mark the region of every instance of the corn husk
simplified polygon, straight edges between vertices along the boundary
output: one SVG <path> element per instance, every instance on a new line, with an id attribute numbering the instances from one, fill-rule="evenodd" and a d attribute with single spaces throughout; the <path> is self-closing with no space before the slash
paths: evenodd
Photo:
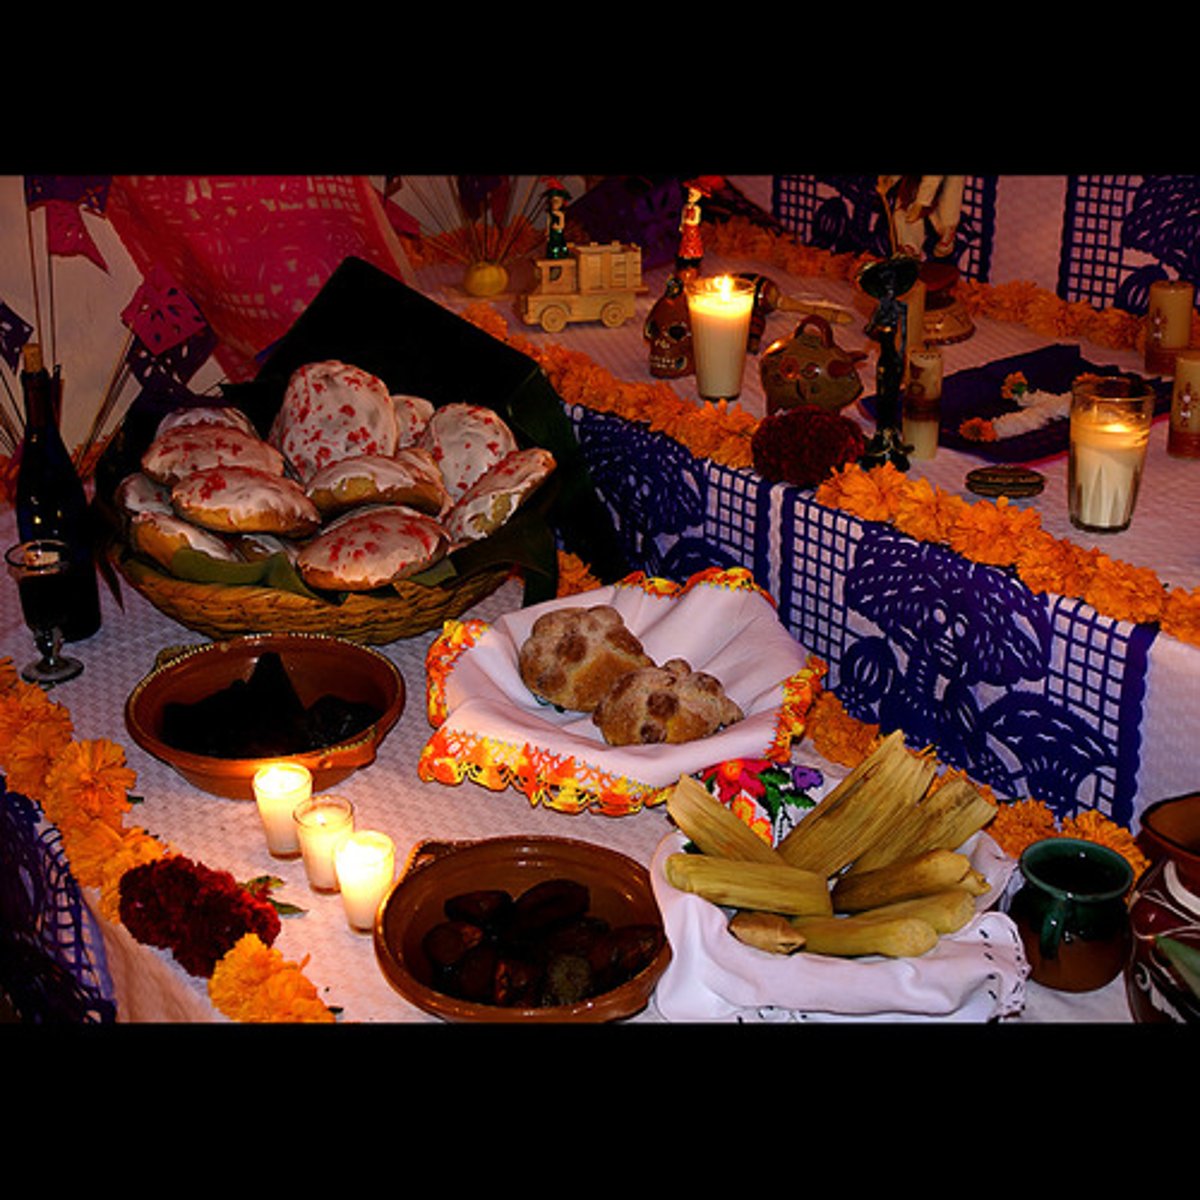
<path id="1" fill-rule="evenodd" d="M 779 863 L 783 861 L 778 852 L 750 829 L 748 825 L 717 799 L 694 776 L 681 776 L 666 802 L 667 811 L 678 827 L 703 853 L 730 860 L 769 863 Z"/>
<path id="2" fill-rule="evenodd" d="M 839 957 L 854 957 L 877 955 L 895 958 L 921 956 L 937 944 L 940 935 L 929 922 L 914 916 L 878 917 L 861 914 L 852 916 L 794 917 L 791 922 L 805 938 L 805 951 Z"/>
<path id="3" fill-rule="evenodd" d="M 836 880 L 831 893 L 835 912 L 857 912 L 902 900 L 930 894 L 954 886 L 976 888 L 980 878 L 965 854 L 943 848 L 936 848 L 873 870 L 846 873 Z"/>
<path id="4" fill-rule="evenodd" d="M 832 914 L 832 907 L 827 881 L 823 876 L 781 863 L 758 863 L 726 860 L 702 854 L 676 853 L 666 857 L 664 868 L 667 881 L 679 890 L 692 893 L 723 907 L 795 915 Z"/>
<path id="5" fill-rule="evenodd" d="M 776 847 L 780 855 L 787 862 L 830 878 L 858 860 L 868 849 L 887 842 L 910 815 L 936 775 L 936 760 L 906 750 L 902 732 L 896 731 L 884 738 L 877 749 L 855 768 L 802 819 Z"/>

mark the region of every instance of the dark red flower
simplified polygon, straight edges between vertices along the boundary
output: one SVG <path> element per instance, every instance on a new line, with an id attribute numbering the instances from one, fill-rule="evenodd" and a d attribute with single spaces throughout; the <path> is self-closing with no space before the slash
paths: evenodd
<path id="1" fill-rule="evenodd" d="M 752 461 L 755 471 L 765 479 L 801 487 L 816 487 L 835 470 L 863 456 L 866 446 L 865 436 L 857 424 L 842 415 L 811 406 L 801 406 L 767 415 L 759 424 L 751 440 Z"/>
<path id="2" fill-rule="evenodd" d="M 216 871 L 177 854 L 135 867 L 123 875 L 119 887 L 119 916 L 129 933 L 140 942 L 171 951 L 181 966 L 191 974 L 209 978 L 216 964 L 244 934 L 254 932 L 269 946 L 281 931 L 278 914 L 269 901 L 251 893 L 226 872 Z"/>

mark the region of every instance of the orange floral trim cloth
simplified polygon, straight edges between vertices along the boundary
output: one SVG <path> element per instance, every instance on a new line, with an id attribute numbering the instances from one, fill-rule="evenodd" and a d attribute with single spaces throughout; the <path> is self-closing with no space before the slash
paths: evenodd
<path id="1" fill-rule="evenodd" d="M 614 585 L 508 614 L 494 625 L 478 620 L 448 621 L 429 649 L 426 662 L 426 711 L 435 731 L 419 756 L 418 775 L 425 781 L 456 785 L 467 779 L 493 791 L 518 790 L 530 803 L 573 814 L 586 810 L 619 817 L 662 803 L 680 774 L 697 772 L 726 759 L 754 757 L 786 762 L 792 742 L 803 735 L 805 716 L 819 689 L 826 666 L 806 654 L 779 623 L 772 601 L 745 569 L 703 571 L 682 584 L 636 573 Z M 731 693 L 753 697 L 743 720 L 707 738 L 678 747 L 657 747 L 652 761 L 645 747 L 609 748 L 582 714 L 561 714 L 538 701 L 519 680 L 515 665 L 519 648 L 539 614 L 562 603 L 614 605 L 657 662 L 682 656 L 696 669 L 715 673 Z"/>
<path id="2" fill-rule="evenodd" d="M 27 797 L 41 808 L 44 818 L 58 828 L 72 875 L 80 886 L 97 891 L 99 915 L 118 925 L 121 877 L 136 867 L 178 852 L 137 825 L 126 822 L 133 809 L 131 794 L 137 774 L 127 765 L 123 748 L 107 739 L 76 740 L 69 709 L 50 699 L 41 688 L 20 680 L 9 658 L 0 659 L 0 766 L 9 789 Z M 207 987 L 215 1008 L 236 1021 L 332 1023 L 336 1015 L 320 1000 L 313 985 L 302 975 L 307 961 L 292 963 L 253 934 L 246 934 L 220 959 Z"/>

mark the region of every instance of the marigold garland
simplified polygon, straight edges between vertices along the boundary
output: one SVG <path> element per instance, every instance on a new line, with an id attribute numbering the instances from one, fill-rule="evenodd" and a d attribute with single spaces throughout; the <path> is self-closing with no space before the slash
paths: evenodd
<path id="1" fill-rule="evenodd" d="M 140 827 L 126 825 L 136 773 L 127 766 L 123 749 L 107 739 L 77 740 L 68 709 L 51 699 L 43 689 L 20 679 L 10 658 L 0 658 L 0 767 L 7 787 L 40 805 L 45 818 L 58 829 L 73 877 L 81 886 L 99 891 L 98 912 L 106 920 L 121 924 L 121 886 L 143 868 L 178 855 Z M 251 976 L 241 971 L 234 986 L 220 986 L 210 995 L 216 1008 L 236 1020 L 277 1021 L 331 1021 L 335 1015 L 319 1001 L 298 968 L 273 951 Z M 259 902 L 247 897 L 224 876 L 197 864 L 196 872 L 223 882 L 207 912 L 206 933 L 185 949 L 186 969 L 207 970 L 231 912 L 256 913 L 253 919 L 266 928 L 273 923 Z M 236 960 L 222 977 L 231 978 L 239 968 Z M 211 968 L 215 976 L 225 959 L 219 957 Z"/>

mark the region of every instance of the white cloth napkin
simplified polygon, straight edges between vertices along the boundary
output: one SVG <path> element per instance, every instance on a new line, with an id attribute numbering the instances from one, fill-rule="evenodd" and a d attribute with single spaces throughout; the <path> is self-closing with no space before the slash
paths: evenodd
<path id="1" fill-rule="evenodd" d="M 802 952 L 785 957 L 747 946 L 727 932 L 728 912 L 700 897 L 679 891 L 667 882 L 662 868 L 666 857 L 687 845 L 683 834 L 671 833 L 660 843 L 651 866 L 651 881 L 674 955 L 655 992 L 655 1006 L 662 1017 L 671 1022 L 805 1020 L 810 1021 L 869 1020 L 891 1022 L 948 1019 L 964 1022 L 983 1022 L 1022 1011 L 1028 967 L 1017 929 L 1004 913 L 982 909 L 959 933 L 942 936 L 935 948 L 918 958 L 880 958 L 844 959 Z M 992 885 L 981 906 L 1000 896 L 1015 865 L 987 835 L 977 835 L 963 849 Z"/>
<path id="2" fill-rule="evenodd" d="M 507 613 L 496 621 L 456 662 L 445 687 L 446 728 L 516 746 L 530 745 L 603 773 L 656 789 L 676 783 L 679 777 L 731 759 L 763 757 L 776 739 L 785 681 L 808 665 L 808 654 L 778 620 L 773 604 L 758 590 L 698 582 L 678 593 L 660 594 L 637 585 L 613 585 Z M 563 712 L 537 700 L 519 677 L 518 654 L 537 618 L 551 608 L 598 605 L 614 606 L 650 656 L 660 664 L 672 658 L 684 658 L 694 670 L 713 674 L 745 714 L 744 719 L 706 738 L 678 745 L 609 747 L 587 713 Z"/>

